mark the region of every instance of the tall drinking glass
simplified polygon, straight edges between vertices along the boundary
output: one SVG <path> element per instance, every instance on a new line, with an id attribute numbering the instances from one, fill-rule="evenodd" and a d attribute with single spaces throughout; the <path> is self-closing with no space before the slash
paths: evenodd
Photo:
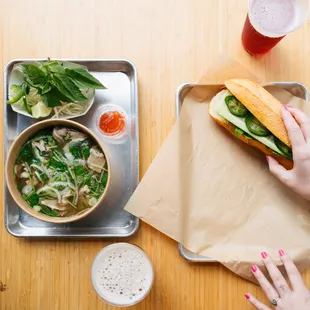
<path id="1" fill-rule="evenodd" d="M 242 42 L 245 50 L 254 55 L 267 53 L 269 51 L 282 39 L 289 33 L 300 27 L 307 19 L 309 7 L 309 0 L 248 0 L 248 12 L 242 34 Z"/>

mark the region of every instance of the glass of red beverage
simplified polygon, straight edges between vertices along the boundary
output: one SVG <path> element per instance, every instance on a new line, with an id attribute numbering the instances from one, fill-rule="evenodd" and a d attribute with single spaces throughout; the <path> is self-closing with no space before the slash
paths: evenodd
<path id="1" fill-rule="evenodd" d="M 248 0 L 248 12 L 242 34 L 242 42 L 245 50 L 254 55 L 264 54 L 271 50 L 273 47 L 289 33 L 300 27 L 307 20 L 309 5 L 309 0 Z"/>

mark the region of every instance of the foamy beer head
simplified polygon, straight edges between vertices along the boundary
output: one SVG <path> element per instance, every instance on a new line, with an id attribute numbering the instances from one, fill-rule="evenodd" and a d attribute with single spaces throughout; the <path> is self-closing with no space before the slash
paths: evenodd
<path id="1" fill-rule="evenodd" d="M 309 7 L 309 0 L 249 0 L 249 16 L 252 26 L 260 33 L 270 38 L 283 36 L 295 30 L 305 22 L 308 15 Z"/>
<path id="2" fill-rule="evenodd" d="M 116 243 L 102 249 L 95 258 L 91 270 L 91 275 L 93 286 L 99 296 L 108 303 L 115 306 L 130 306 L 136 304 L 146 297 L 152 287 L 154 275 L 152 265 L 149 259 L 143 250 L 133 245 L 126 243 Z"/>

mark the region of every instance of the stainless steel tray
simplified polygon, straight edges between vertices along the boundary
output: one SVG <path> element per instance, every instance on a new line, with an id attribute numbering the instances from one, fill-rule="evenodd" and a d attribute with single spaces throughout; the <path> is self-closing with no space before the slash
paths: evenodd
<path id="1" fill-rule="evenodd" d="M 111 162 L 111 168 L 113 175 L 111 186 L 106 198 L 101 206 L 86 218 L 76 222 L 68 224 L 53 225 L 36 219 L 23 212 L 14 202 L 6 186 L 4 191 L 5 195 L 5 226 L 8 232 L 17 237 L 64 237 L 68 238 L 125 237 L 132 235 L 138 230 L 139 220 L 124 210 L 125 205 L 138 184 L 139 180 L 139 150 L 138 127 L 138 112 L 137 71 L 133 64 L 125 60 L 92 60 L 60 59 L 64 61 L 71 61 L 86 66 L 90 72 L 106 86 L 108 90 L 97 90 L 94 104 L 87 114 L 73 120 L 84 124 L 102 139 Z M 94 113 L 104 104 L 116 104 L 123 108 L 128 117 L 129 128 L 127 136 L 116 143 L 103 138 L 97 130 L 94 120 Z M 8 93 L 8 80 L 14 64 L 21 61 L 33 61 L 33 59 L 20 59 L 9 62 L 4 71 L 4 153 L 6 158 L 7 152 L 17 135 L 36 120 L 13 112 L 10 106 L 6 104 Z"/>
<path id="2" fill-rule="evenodd" d="M 308 90 L 306 86 L 301 83 L 295 82 L 274 82 L 270 84 L 272 84 L 280 87 L 286 90 L 295 96 L 303 99 L 308 100 Z M 186 260 L 190 262 L 216 262 L 216 260 L 212 258 L 199 255 L 192 252 L 188 250 L 181 244 L 179 244 L 179 251 L 181 256 Z M 178 118 L 182 104 L 186 96 L 190 91 L 196 84 L 194 83 L 185 83 L 180 86 L 177 90 L 176 95 L 176 118 Z"/>

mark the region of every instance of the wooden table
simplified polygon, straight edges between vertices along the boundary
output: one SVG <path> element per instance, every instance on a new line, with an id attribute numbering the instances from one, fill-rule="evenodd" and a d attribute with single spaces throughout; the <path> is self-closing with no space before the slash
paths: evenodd
<path id="1" fill-rule="evenodd" d="M 279 46 L 267 55 L 259 58 L 252 58 L 241 47 L 240 36 L 246 13 L 246 0 L 55 0 L 51 1 L 33 0 L 0 0 L 1 70 L 9 60 L 16 58 L 41 58 L 49 56 L 53 58 L 126 58 L 136 63 L 139 75 L 139 92 L 141 159 L 141 175 L 142 177 L 175 122 L 174 96 L 178 84 L 197 80 L 220 52 L 225 52 L 271 81 L 300 81 L 310 87 L 310 46 L 309 42 L 310 28 L 309 24 L 285 38 Z M 3 224 L 3 210 L 0 214 L 0 280 L 8 288 L 0 293 L 0 310 L 81 310 L 114 309 L 98 298 L 91 285 L 89 271 L 94 256 L 103 246 L 119 240 L 89 240 L 81 241 L 16 239 L 7 233 Z M 189 264 L 180 258 L 176 243 L 149 226 L 142 223 L 138 233 L 125 241 L 139 245 L 147 252 L 154 264 L 156 276 L 155 284 L 150 295 L 141 303 L 131 309 L 144 310 L 174 310 L 201 309 L 240 310 L 251 309 L 243 295 L 248 290 L 263 299 L 263 294 L 259 288 L 241 279 L 218 264 Z M 304 277 L 310 286 L 310 271 Z M 3 184 L 1 179 L 1 197 L 3 197 Z M 1 129 L 4 120 L 1 116 Z M 3 164 L 3 153 L 0 160 Z"/>

